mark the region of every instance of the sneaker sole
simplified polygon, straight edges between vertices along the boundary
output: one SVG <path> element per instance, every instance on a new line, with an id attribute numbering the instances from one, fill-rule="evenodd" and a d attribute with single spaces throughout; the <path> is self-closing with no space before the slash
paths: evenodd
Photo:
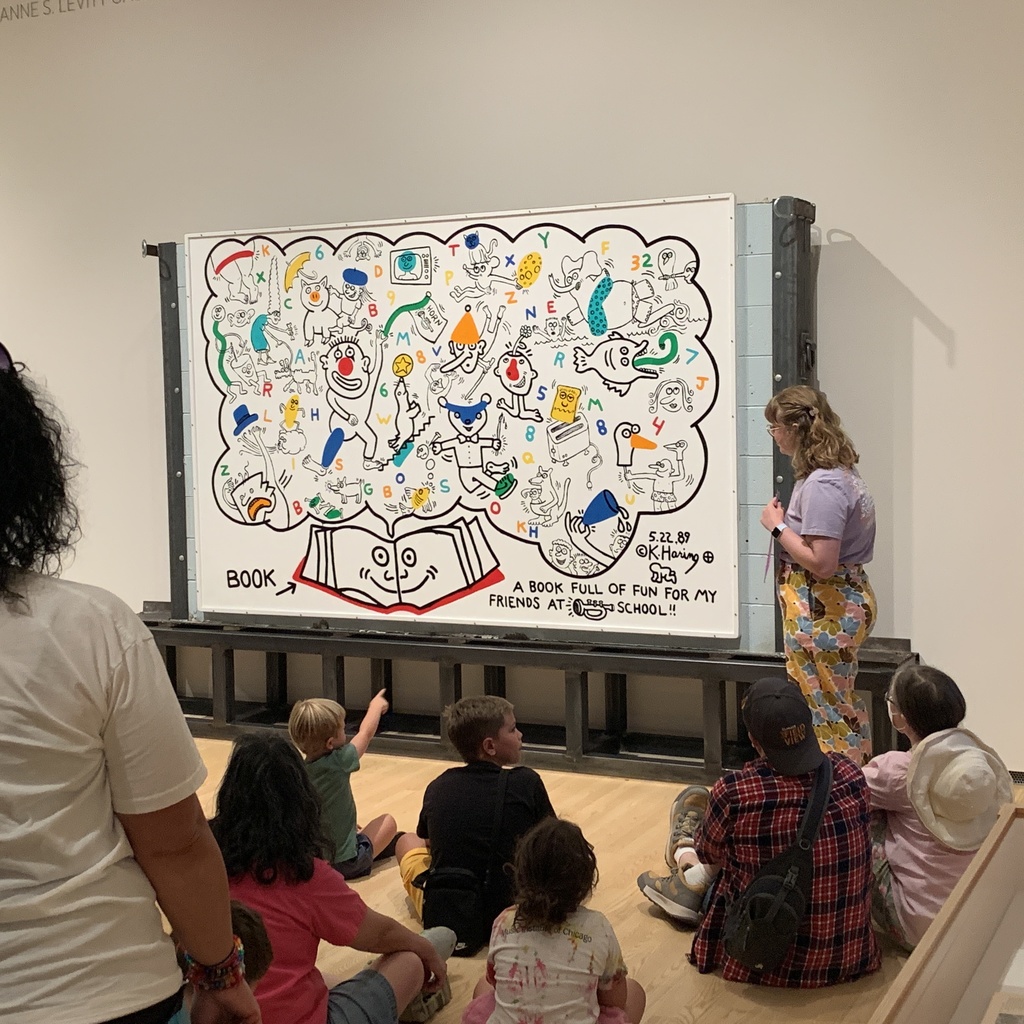
<path id="1" fill-rule="evenodd" d="M 645 896 L 673 919 L 689 924 L 697 924 L 700 917 L 699 913 L 683 907 L 669 899 L 655 889 L 649 886 L 644 886 L 642 891 Z"/>

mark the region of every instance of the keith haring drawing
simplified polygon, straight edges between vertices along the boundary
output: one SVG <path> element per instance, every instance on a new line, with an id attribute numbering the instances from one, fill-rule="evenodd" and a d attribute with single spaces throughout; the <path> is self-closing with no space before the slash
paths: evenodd
<path id="1" fill-rule="evenodd" d="M 362 619 L 414 618 L 437 622 L 728 635 L 735 617 L 735 460 L 731 196 L 717 202 L 677 200 L 617 207 L 273 232 L 189 237 L 189 306 L 197 541 L 197 611 L 224 609 Z M 272 580 L 260 593 L 241 581 Z M 273 567 L 243 573 L 266 557 Z"/>

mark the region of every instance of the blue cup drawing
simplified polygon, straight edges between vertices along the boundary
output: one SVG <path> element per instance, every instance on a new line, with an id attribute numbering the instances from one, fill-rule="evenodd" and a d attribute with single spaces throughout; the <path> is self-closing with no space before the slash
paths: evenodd
<path id="1" fill-rule="evenodd" d="M 620 515 L 624 510 L 620 507 L 615 498 L 609 490 L 603 489 L 593 498 L 584 512 L 582 519 L 584 525 L 592 526 Z"/>

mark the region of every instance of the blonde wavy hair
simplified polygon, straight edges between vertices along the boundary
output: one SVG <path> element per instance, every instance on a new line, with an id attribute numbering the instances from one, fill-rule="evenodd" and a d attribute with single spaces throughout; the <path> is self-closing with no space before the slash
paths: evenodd
<path id="1" fill-rule="evenodd" d="M 800 480 L 816 469 L 852 468 L 859 460 L 859 455 L 841 425 L 840 418 L 831 408 L 824 393 L 804 385 L 796 385 L 785 389 L 772 397 L 765 407 L 765 417 L 770 424 L 788 427 L 796 431 L 797 442 L 792 461 L 795 476 Z"/>

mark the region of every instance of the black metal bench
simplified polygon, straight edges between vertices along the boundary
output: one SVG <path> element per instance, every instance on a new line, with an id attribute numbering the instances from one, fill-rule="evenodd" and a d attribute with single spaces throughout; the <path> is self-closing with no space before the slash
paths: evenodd
<path id="1" fill-rule="evenodd" d="M 504 695 L 506 667 L 550 668 L 565 673 L 565 730 L 531 726 L 530 738 L 547 737 L 543 742 L 525 746 L 524 760 L 534 766 L 640 778 L 712 780 L 750 754 L 745 735 L 729 735 L 728 701 L 738 699 L 743 687 L 765 674 L 785 671 L 781 654 L 659 649 L 652 647 L 618 648 L 459 636 L 443 638 L 400 637 L 330 631 L 202 624 L 171 620 L 161 615 L 161 605 L 147 605 L 142 617 L 153 632 L 195 734 L 230 738 L 238 730 L 283 726 L 288 714 L 287 655 L 309 654 L 321 657 L 321 694 L 345 704 L 345 658 L 370 659 L 372 689 L 388 688 L 392 709 L 374 742 L 374 752 L 440 757 L 455 756 L 441 728 L 440 711 L 462 695 L 462 665 L 484 665 L 484 692 Z M 702 687 L 704 736 L 697 738 L 639 736 L 627 732 L 628 678 L 632 673 L 700 680 Z M 896 738 L 886 712 L 885 697 L 893 672 L 904 662 L 918 660 L 907 641 L 879 638 L 861 648 L 858 689 L 869 692 L 875 752 L 893 748 Z M 391 662 L 406 660 L 438 664 L 437 717 L 402 715 L 400 694 L 391 694 Z M 209 648 L 212 656 L 211 697 L 203 699 L 185 697 L 177 683 L 177 648 Z M 264 652 L 266 664 L 266 690 L 263 702 L 240 702 L 235 695 L 235 656 L 237 651 Z M 604 675 L 605 730 L 589 727 L 589 682 L 594 674 Z"/>

